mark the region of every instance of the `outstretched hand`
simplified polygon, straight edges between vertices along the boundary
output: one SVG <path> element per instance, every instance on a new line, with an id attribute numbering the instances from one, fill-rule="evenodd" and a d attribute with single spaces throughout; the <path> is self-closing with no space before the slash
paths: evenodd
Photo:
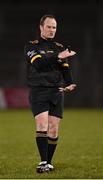
<path id="1" fill-rule="evenodd" d="M 70 53 L 68 49 L 65 50 L 59 53 L 58 58 L 63 59 L 68 57 L 73 56 L 77 53 L 76 52 L 71 50 Z"/>
<path id="2" fill-rule="evenodd" d="M 71 84 L 71 85 L 64 87 L 66 88 L 61 87 L 60 86 L 59 91 L 64 92 L 62 91 L 67 92 L 73 91 L 76 87 L 76 84 Z"/>

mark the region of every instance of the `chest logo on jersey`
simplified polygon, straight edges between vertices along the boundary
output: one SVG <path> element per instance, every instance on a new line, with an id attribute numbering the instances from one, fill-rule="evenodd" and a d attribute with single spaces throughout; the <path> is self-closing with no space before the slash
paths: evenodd
<path id="1" fill-rule="evenodd" d="M 40 54 L 45 54 L 47 53 L 43 50 L 39 50 Z"/>

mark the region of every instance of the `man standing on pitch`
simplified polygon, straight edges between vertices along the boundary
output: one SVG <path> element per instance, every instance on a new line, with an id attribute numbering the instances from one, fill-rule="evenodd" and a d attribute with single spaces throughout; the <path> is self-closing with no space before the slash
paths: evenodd
<path id="1" fill-rule="evenodd" d="M 27 64 L 28 72 L 27 77 L 28 75 L 28 85 L 30 88 L 30 94 L 29 98 L 32 111 L 35 118 L 36 126 L 36 141 L 40 156 L 41 161 L 38 165 L 36 169 L 38 173 L 47 172 L 52 171 L 54 168 L 51 162 L 54 153 L 57 145 L 58 139 L 58 132 L 60 121 L 63 115 L 64 95 L 64 90 L 69 92 L 75 89 L 76 85 L 72 81 L 70 70 L 70 66 L 68 62 L 70 57 L 76 54 L 74 51 L 70 50 L 64 48 L 62 44 L 54 41 L 55 36 L 57 28 L 57 23 L 56 18 L 52 15 L 44 15 L 40 21 L 40 35 L 39 39 L 29 42 L 25 47 L 25 52 Z"/>

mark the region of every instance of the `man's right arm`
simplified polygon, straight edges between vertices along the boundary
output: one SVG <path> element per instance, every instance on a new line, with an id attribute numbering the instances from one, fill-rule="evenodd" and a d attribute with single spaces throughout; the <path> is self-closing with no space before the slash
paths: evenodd
<path id="1" fill-rule="evenodd" d="M 33 65 L 34 65 L 39 68 L 40 66 L 40 68 L 45 65 L 48 64 L 50 64 L 57 63 L 58 55 L 58 53 L 53 53 L 51 52 L 47 53 L 43 52 L 45 53 L 40 53 L 40 50 L 39 52 L 38 47 L 30 43 L 28 43 L 25 47 L 25 52 L 24 52 L 29 62 Z"/>

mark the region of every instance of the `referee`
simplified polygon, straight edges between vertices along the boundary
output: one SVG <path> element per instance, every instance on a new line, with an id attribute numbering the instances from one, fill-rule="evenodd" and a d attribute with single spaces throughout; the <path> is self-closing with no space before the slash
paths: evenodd
<path id="1" fill-rule="evenodd" d="M 29 99 L 31 108 L 35 119 L 36 127 L 36 141 L 38 149 L 40 156 L 40 162 L 35 170 L 39 173 L 53 171 L 55 169 L 51 163 L 57 144 L 58 140 L 58 132 L 60 121 L 63 115 L 64 97 L 64 90 L 69 92 L 75 89 L 76 85 L 72 81 L 70 70 L 70 66 L 68 62 L 69 58 L 70 57 L 76 54 L 74 51 L 70 51 L 64 48 L 63 45 L 53 40 L 55 36 L 57 28 L 57 23 L 56 18 L 52 15 L 44 15 L 40 21 L 40 37 L 36 40 L 28 42 L 25 46 L 25 53 L 27 65 L 27 73 L 28 85 L 30 88 L 30 92 Z"/>

